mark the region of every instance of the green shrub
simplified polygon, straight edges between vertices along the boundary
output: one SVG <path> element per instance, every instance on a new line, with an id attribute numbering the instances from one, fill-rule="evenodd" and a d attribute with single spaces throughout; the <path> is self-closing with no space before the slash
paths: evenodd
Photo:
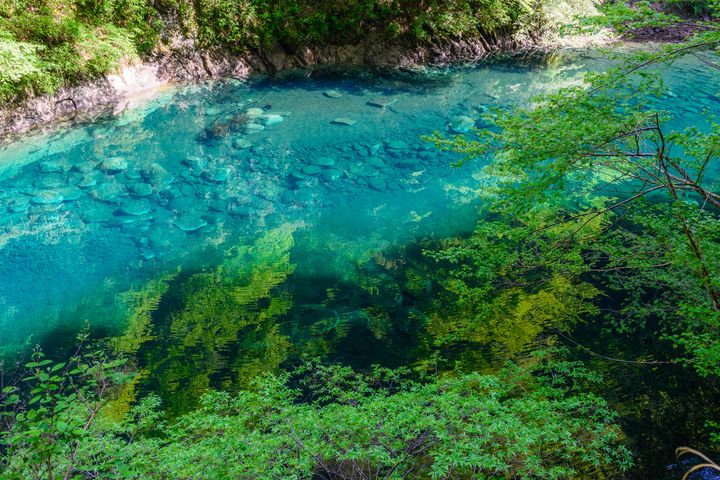
<path id="1" fill-rule="evenodd" d="M 33 78 L 41 74 L 42 64 L 38 52 L 42 49 L 41 45 L 17 41 L 7 32 L 0 30 L 0 100 L 11 97 L 28 88 Z"/>
<path id="2" fill-rule="evenodd" d="M 3 435 L 1 464 L 4 479 L 105 478 L 145 478 L 168 479 L 213 478 L 254 479 L 287 478 L 301 479 L 320 478 L 525 478 L 529 479 L 600 478 L 630 466 L 629 453 L 618 443 L 621 437 L 614 415 L 602 399 L 576 390 L 581 384 L 600 380 L 574 362 L 542 362 L 535 369 L 509 366 L 496 375 L 469 374 L 458 378 L 432 378 L 420 383 L 408 379 L 408 371 L 377 368 L 363 375 L 343 366 L 306 365 L 292 373 L 259 377 L 253 390 L 235 394 L 209 391 L 202 399 L 200 409 L 169 422 L 162 417 L 159 398 L 153 395 L 139 402 L 118 422 L 103 414 L 111 387 L 128 376 L 107 370 L 116 364 L 96 355 L 71 362 L 72 366 L 50 362 L 38 355 L 29 365 L 30 395 L 14 387 L 5 389 L 0 397 L 7 426 Z M 79 383 L 75 390 L 65 387 L 85 378 L 88 388 Z"/>
<path id="3" fill-rule="evenodd" d="M 351 1 L 325 0 L 311 2 L 300 0 L 201 0 L 196 3 L 200 39 L 203 46 L 222 45 L 241 50 L 249 48 L 259 49 L 281 47 L 292 50 L 301 46 L 354 42 L 373 34 L 385 40 L 404 40 L 416 42 L 433 42 L 455 37 L 485 34 L 511 33 L 521 27 L 521 20 L 531 7 L 521 0 L 506 2 L 496 0 L 471 0 L 433 1 L 429 5 L 411 4 L 398 0 L 355 0 Z"/>

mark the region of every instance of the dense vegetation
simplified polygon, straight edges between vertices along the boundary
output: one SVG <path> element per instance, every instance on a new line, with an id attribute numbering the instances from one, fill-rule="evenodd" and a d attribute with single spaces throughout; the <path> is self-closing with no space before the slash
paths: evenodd
<path id="1" fill-rule="evenodd" d="M 83 345 L 67 363 L 48 360 L 38 350 L 24 366 L 25 376 L 2 389 L 2 478 L 606 478 L 627 470 L 632 464 L 614 413 L 597 393 L 602 378 L 549 345 L 578 321 L 601 322 L 612 334 L 672 348 L 655 350 L 658 356 L 634 359 L 621 350 L 613 361 L 653 365 L 665 362 L 687 365 L 687 373 L 716 386 L 720 368 L 720 197 L 715 173 L 720 152 L 720 127 L 711 116 L 708 126 L 677 130 L 663 101 L 669 95 L 656 73 L 684 54 L 699 54 L 720 45 L 716 3 L 670 3 L 662 12 L 645 3 L 607 5 L 604 20 L 624 32 L 686 24 L 685 14 L 700 15 L 694 35 L 684 43 L 635 54 L 614 70 L 586 75 L 584 85 L 568 87 L 536 99 L 532 107 L 487 112 L 486 127 L 464 136 L 430 138 L 438 147 L 467 155 L 467 161 L 487 161 L 486 205 L 473 235 L 428 244 L 423 259 L 407 269 L 408 285 L 430 277 L 438 287 L 421 307 L 427 323 L 426 361 L 407 369 L 355 372 L 351 368 L 310 363 L 290 372 L 258 375 L 258 371 L 278 371 L 286 345 L 273 326 L 273 317 L 288 310 L 286 298 L 271 298 L 269 292 L 293 271 L 288 258 L 293 232 L 276 230 L 213 270 L 176 280 L 171 274 L 132 294 L 128 331 L 105 345 L 117 359 L 100 352 L 83 353 Z M 38 59 L 9 80 L 36 82 L 53 59 L 95 25 L 100 35 L 123 35 L 134 52 L 153 47 L 162 29 L 146 21 L 173 11 L 193 20 L 200 41 L 212 46 L 229 40 L 235 48 L 262 48 L 272 42 L 287 48 L 333 41 L 341 33 L 361 36 L 367 18 L 379 35 L 409 35 L 414 41 L 468 33 L 513 31 L 522 15 L 522 4 L 443 3 L 434 14 L 469 16 L 454 32 L 398 3 L 377 2 L 323 5 L 319 12 L 288 3 L 241 2 L 242 6 L 198 3 L 191 9 L 179 5 L 93 8 L 94 14 L 81 14 L 88 5 L 65 16 L 70 33 L 58 29 L 53 47 L 41 51 L 21 29 L 22 16 L 7 14 L 3 21 L 9 52 Z M 267 346 L 251 369 L 237 371 L 237 393 L 209 390 L 210 370 L 197 373 L 187 394 L 201 396 L 199 407 L 177 417 L 165 417 L 162 402 L 154 395 L 136 400 L 135 384 L 140 376 L 122 360 L 148 342 L 149 311 L 158 304 L 174 281 L 181 282 L 186 304 L 171 316 L 171 329 L 192 332 L 211 352 L 250 324 Z M 481 374 L 478 357 L 490 338 L 495 355 L 518 358 L 493 374 Z M 706 447 L 717 447 L 717 418 L 707 418 Z M 78 78 L 104 70 L 89 57 L 78 71 Z M 187 369 L 186 351 L 172 344 L 170 360 Z M 242 316 L 237 313 L 252 301 L 264 307 Z M 487 18 L 475 14 L 486 7 L 500 16 Z M 545 346 L 529 356 L 527 348 Z M 115 31 L 98 25 L 113 22 Z M 596 19 L 577 28 L 592 28 Z"/>
<path id="2" fill-rule="evenodd" d="M 118 418 L 106 402 L 107 392 L 130 378 L 118 371 L 119 361 L 108 361 L 102 353 L 78 354 L 68 363 L 52 363 L 37 352 L 28 365 L 27 388 L 5 387 L 4 479 L 102 478 L 388 478 L 474 478 L 499 475 L 510 478 L 596 478 L 630 464 L 628 453 L 618 442 L 621 437 L 612 413 L 600 397 L 576 392 L 581 384 L 600 380 L 575 363 L 540 361 L 532 367 L 509 366 L 496 375 L 469 374 L 456 378 L 431 378 L 419 383 L 407 379 L 408 371 L 379 369 L 363 375 L 345 367 L 310 364 L 286 374 L 258 377 L 252 390 L 233 394 L 210 391 L 202 396 L 200 409 L 174 420 L 166 420 L 159 409 L 161 402 L 157 396 L 148 396 Z"/>
<path id="3" fill-rule="evenodd" d="M 716 161 L 720 130 L 710 115 L 707 128 L 691 127 L 681 131 L 672 128 L 673 112 L 662 109 L 667 93 L 658 75 L 658 69 L 671 68 L 673 61 L 683 55 L 719 46 L 718 28 L 710 22 L 686 44 L 665 46 L 661 51 L 637 53 L 623 66 L 603 73 L 586 75 L 585 85 L 563 89 L 539 99 L 534 108 L 495 112 L 487 117 L 495 127 L 477 132 L 477 138 L 435 139 L 442 148 L 463 152 L 473 159 L 491 157 L 487 172 L 496 182 L 491 210 L 494 222 L 482 222 L 470 246 L 444 249 L 440 258 L 487 263 L 490 257 L 493 266 L 468 269 L 472 279 L 498 276 L 498 271 L 514 285 L 530 277 L 536 287 L 556 291 L 557 278 L 572 279 L 573 299 L 591 299 L 603 292 L 616 303 L 606 319 L 619 331 L 655 329 L 656 335 L 683 347 L 689 362 L 703 375 L 717 374 L 719 353 L 715 331 L 720 307 L 718 249 L 720 195 L 712 172 Z M 651 25 L 681 20 L 670 14 L 662 13 L 643 20 Z M 495 236 L 513 246 L 498 248 L 498 241 L 488 241 Z"/>
<path id="4" fill-rule="evenodd" d="M 193 38 L 199 48 L 222 47 L 238 53 L 250 51 L 264 54 L 280 48 L 293 52 L 300 47 L 330 44 L 351 44 L 368 38 L 376 42 L 435 43 L 452 38 L 486 38 L 490 43 L 499 36 L 508 38 L 522 30 L 538 37 L 548 25 L 548 10 L 554 2 L 462 0 L 423 2 L 368 0 L 341 1 L 267 0 L 203 0 L 192 2 L 184 0 L 103 0 L 95 1 L 21 0 L 1 0 L 0 5 L 0 101 L 9 101 L 29 95 L 54 92 L 60 87 L 109 72 L 139 57 L 166 52 L 176 38 Z M 586 6 L 585 1 L 574 2 Z"/>
<path id="5" fill-rule="evenodd" d="M 516 311 L 523 307 L 537 331 L 563 329 L 569 320 L 595 321 L 627 343 L 612 350 L 616 357 L 604 359 L 646 366 L 681 363 L 694 370 L 708 389 L 716 388 L 719 369 L 718 315 L 720 206 L 716 173 L 720 136 L 716 116 L 707 111 L 706 124 L 677 129 L 678 113 L 667 108 L 665 100 L 672 94 L 660 79 L 683 55 L 706 55 L 719 47 L 716 4 L 691 5 L 712 20 L 695 24 L 696 33 L 684 43 L 667 45 L 658 50 L 630 55 L 618 68 L 584 77 L 586 82 L 537 99 L 533 108 L 498 110 L 485 116 L 492 127 L 477 131 L 475 137 L 434 138 L 439 147 L 462 152 L 473 162 L 484 158 L 489 164 L 485 171 L 494 181 L 485 218 L 469 241 L 451 242 L 433 254 L 440 261 L 463 265 L 463 269 L 449 269 L 450 301 L 462 307 L 450 325 L 464 338 L 498 318 L 518 318 Z M 661 12 L 642 2 L 634 6 L 608 5 L 605 19 L 627 35 L 688 24 L 675 10 L 687 16 L 689 5 L 671 5 Z M 707 419 L 703 449 L 717 448 L 715 411 Z M 650 344 L 650 356 L 632 358 L 630 342 Z"/>

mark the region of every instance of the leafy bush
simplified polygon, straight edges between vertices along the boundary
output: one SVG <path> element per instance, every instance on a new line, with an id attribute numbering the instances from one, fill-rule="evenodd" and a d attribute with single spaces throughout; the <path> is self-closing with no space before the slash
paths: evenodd
<path id="1" fill-rule="evenodd" d="M 418 42 L 432 42 L 460 36 L 473 37 L 482 34 L 491 35 L 514 32 L 522 26 L 520 20 L 532 8 L 525 1 L 471 0 L 434 1 L 427 5 L 413 5 L 403 1 L 361 0 L 348 1 L 326 0 L 315 2 L 299 0 L 203 0 L 196 3 L 200 40 L 205 45 L 224 45 L 235 49 L 281 47 L 292 50 L 301 46 L 353 42 L 373 34 L 385 40 L 396 39 Z"/>
<path id="2" fill-rule="evenodd" d="M 41 73 L 42 64 L 38 54 L 42 47 L 39 45 L 26 42 L 19 42 L 6 32 L 0 31 L 0 99 L 10 97 L 18 90 L 25 89 L 32 81 L 32 79 Z"/>
<path id="3" fill-rule="evenodd" d="M 599 397 L 578 392 L 578 385 L 599 380 L 576 363 L 542 361 L 534 369 L 509 366 L 496 375 L 469 374 L 458 378 L 430 378 L 423 382 L 409 380 L 407 371 L 377 368 L 364 375 L 346 367 L 309 364 L 291 373 L 259 377 L 253 390 L 238 393 L 210 392 L 203 396 L 200 409 L 168 422 L 159 411 L 160 399 L 153 395 L 141 401 L 119 422 L 102 413 L 110 396 L 108 387 L 122 381 L 127 375 L 107 372 L 113 363 L 91 359 L 92 367 L 77 361 L 73 367 L 45 360 L 36 352 L 27 380 L 32 390 L 25 396 L 15 387 L 6 388 L 1 396 L 7 426 L 2 437 L 3 456 L 0 462 L 5 479 L 106 478 L 232 478 L 241 479 L 292 478 L 476 478 L 487 476 L 502 478 L 576 478 L 583 475 L 595 477 L 630 466 L 628 452 L 617 443 L 622 438 L 613 414 Z M 82 377 L 86 383 L 73 383 Z"/>

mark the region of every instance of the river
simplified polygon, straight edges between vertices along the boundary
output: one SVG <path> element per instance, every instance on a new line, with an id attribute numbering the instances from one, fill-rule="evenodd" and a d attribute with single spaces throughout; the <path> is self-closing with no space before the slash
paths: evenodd
<path id="1" fill-rule="evenodd" d="M 421 136 L 437 131 L 452 135 L 473 126 L 485 127 L 481 116 L 495 108 L 528 104 L 534 95 L 580 83 L 582 73 L 611 65 L 600 53 L 574 52 L 440 69 L 397 71 L 327 68 L 164 89 L 121 113 L 36 134 L 0 149 L 0 355 L 9 360 L 35 343 L 56 356 L 66 355 L 83 324 L 114 353 L 132 356 L 140 372 L 137 391 L 161 393 L 170 411 L 187 411 L 206 387 L 242 389 L 259 373 L 283 368 L 305 358 L 339 361 L 356 367 L 422 365 L 432 353 L 423 305 L 435 288 L 417 267 L 424 244 L 473 231 L 488 182 L 478 161 L 455 167 L 458 156 L 438 151 Z M 606 396 L 617 406 L 639 459 L 637 478 L 660 478 L 675 446 L 699 440 L 704 420 L 713 408 L 713 392 L 704 391 L 700 381 L 681 368 L 615 366 L 575 349 L 574 353 L 609 374 Z M 665 79 L 671 92 L 662 100 L 676 115 L 675 126 L 700 124 L 707 109 L 717 108 L 718 72 L 691 56 L 679 62 Z M 597 351 L 621 351 L 633 338 L 618 339 L 598 325 L 585 325 L 571 336 Z M 492 369 L 499 355 L 490 351 L 472 356 L 475 369 Z M 518 338 L 516 355 L 531 347 L 532 338 Z M 627 348 L 646 355 L 650 346 L 639 344 Z"/>

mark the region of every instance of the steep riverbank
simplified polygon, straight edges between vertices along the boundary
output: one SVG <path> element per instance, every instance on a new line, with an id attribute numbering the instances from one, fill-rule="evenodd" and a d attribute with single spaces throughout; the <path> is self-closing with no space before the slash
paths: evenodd
<path id="1" fill-rule="evenodd" d="M 63 120 L 124 110 L 128 99 L 171 83 L 228 78 L 244 78 L 253 73 L 276 73 L 284 70 L 329 65 L 360 65 L 372 67 L 413 68 L 420 66 L 479 61 L 491 55 L 553 49 L 560 47 L 584 47 L 605 44 L 613 38 L 608 33 L 559 39 L 559 27 L 577 15 L 597 15 L 593 0 L 545 1 L 531 8 L 512 5 L 479 7 L 460 0 L 426 11 L 419 7 L 408 10 L 393 2 L 385 3 L 369 0 L 356 10 L 336 5 L 304 6 L 290 18 L 281 2 L 271 2 L 264 13 L 253 1 L 236 11 L 232 5 L 210 7 L 200 2 L 183 15 L 179 6 L 164 12 L 152 8 L 131 21 L 119 12 L 102 14 L 85 11 L 83 5 L 68 5 L 69 12 L 34 10 L 30 14 L 0 10 L 0 59 L 8 67 L 0 77 L 0 140 Z M 316 23 L 320 17 L 331 23 L 321 28 Z"/>
<path id="2" fill-rule="evenodd" d="M 290 53 L 279 49 L 267 54 L 253 54 L 237 55 L 224 50 L 202 50 L 179 42 L 170 53 L 123 66 L 119 72 L 105 75 L 78 85 L 63 88 L 54 94 L 36 96 L 0 109 L 0 137 L 12 136 L 59 121 L 111 112 L 118 113 L 126 107 L 128 99 L 155 90 L 173 82 L 187 82 L 228 78 L 244 78 L 253 73 L 273 73 L 294 68 L 305 68 L 323 65 L 357 65 L 410 68 L 422 65 L 481 60 L 494 53 L 516 51 L 521 45 L 511 41 L 499 41 L 491 45 L 486 40 L 448 42 L 443 45 L 413 48 L 375 44 L 332 46 L 317 48 L 305 48 L 298 52 Z"/>
<path id="3" fill-rule="evenodd" d="M 496 41 L 491 43 L 484 39 L 448 41 L 438 45 L 413 47 L 398 45 L 389 46 L 370 42 L 357 45 L 341 45 L 316 48 L 305 48 L 293 53 L 277 50 L 265 55 L 257 54 L 236 55 L 223 50 L 202 50 L 191 47 L 178 48 L 169 54 L 124 66 L 119 72 L 105 75 L 76 86 L 66 87 L 51 95 L 42 95 L 0 108 L 0 140 L 11 138 L 33 129 L 47 127 L 60 121 L 90 118 L 106 113 L 118 113 L 123 111 L 134 97 L 149 94 L 171 83 L 233 78 L 242 80 L 252 74 L 275 74 L 285 70 L 337 65 L 411 69 L 460 63 L 481 61 L 489 57 L 504 54 L 512 55 L 548 52 L 557 48 L 595 47 L 608 44 L 614 40 L 608 32 L 592 36 L 578 37 L 534 45 L 510 39 Z"/>

